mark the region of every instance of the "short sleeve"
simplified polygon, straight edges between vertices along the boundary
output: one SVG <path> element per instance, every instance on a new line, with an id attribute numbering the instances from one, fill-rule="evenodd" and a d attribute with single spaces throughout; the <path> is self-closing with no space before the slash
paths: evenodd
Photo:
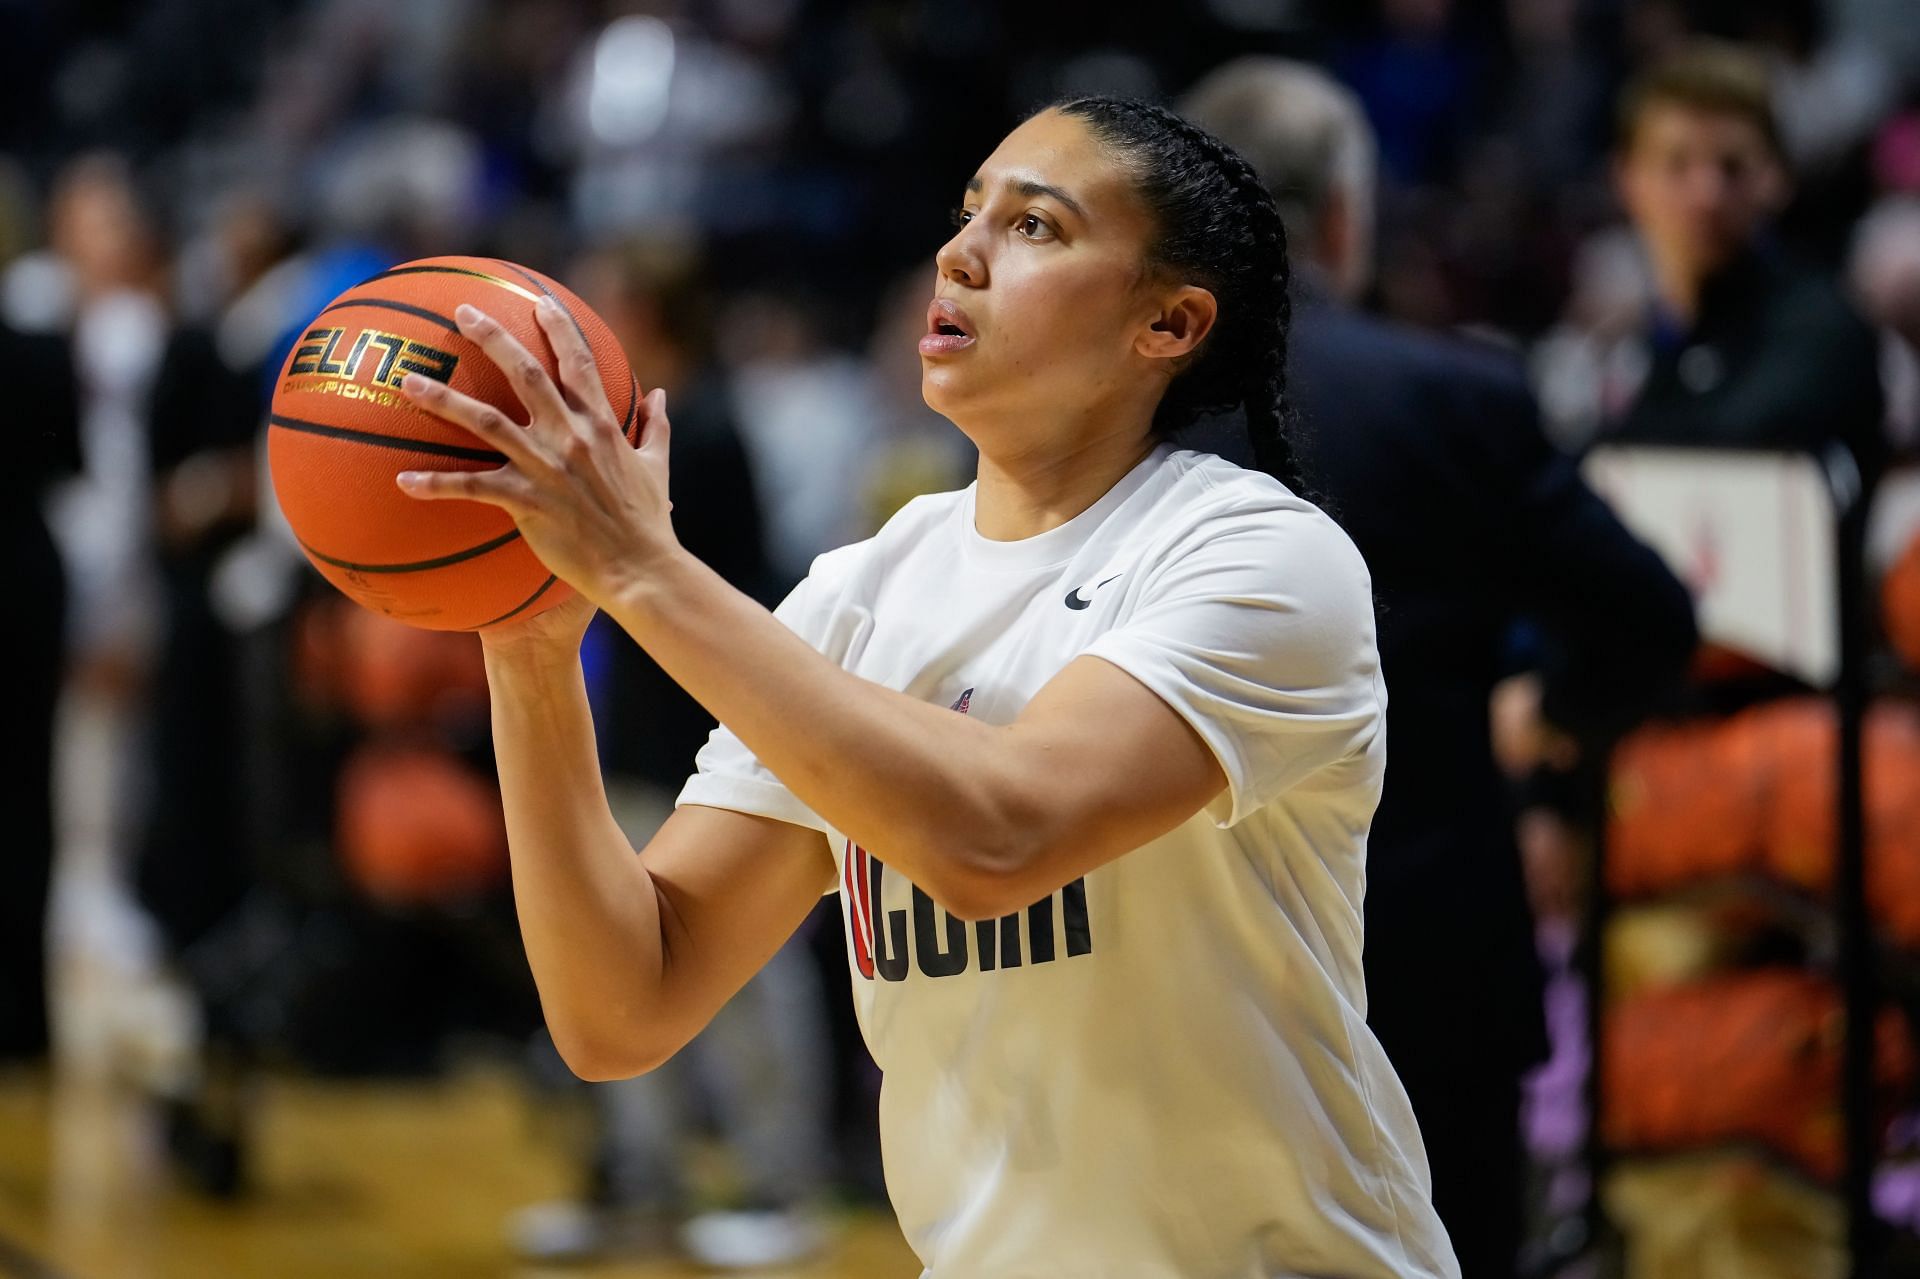
<path id="1" fill-rule="evenodd" d="M 1130 615 L 1083 651 L 1126 670 L 1182 716 L 1214 752 L 1228 781 L 1227 802 L 1209 810 L 1220 827 L 1232 826 L 1323 769 L 1366 751 L 1384 727 L 1384 689 L 1380 677 L 1370 579 L 1364 561 L 1339 526 L 1313 508 L 1274 503 L 1202 519 L 1146 569 L 1139 600 Z"/>
<path id="2" fill-rule="evenodd" d="M 695 773 L 689 777 L 675 801 L 675 806 L 697 804 L 772 818 L 828 833 L 826 823 L 797 797 L 724 725 L 716 726 L 695 758 Z M 800 581 L 775 610 L 774 615 L 808 643 L 820 649 L 830 629 L 830 602 L 817 576 L 817 572 Z"/>

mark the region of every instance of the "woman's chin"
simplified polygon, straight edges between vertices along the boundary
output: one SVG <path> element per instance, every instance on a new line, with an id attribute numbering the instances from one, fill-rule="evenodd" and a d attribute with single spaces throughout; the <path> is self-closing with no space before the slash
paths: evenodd
<path id="1" fill-rule="evenodd" d="M 922 393 L 924 402 L 935 411 L 950 418 L 957 412 L 961 412 L 972 397 L 968 383 L 971 380 L 961 375 L 961 371 L 951 366 L 928 362 L 922 366 Z"/>

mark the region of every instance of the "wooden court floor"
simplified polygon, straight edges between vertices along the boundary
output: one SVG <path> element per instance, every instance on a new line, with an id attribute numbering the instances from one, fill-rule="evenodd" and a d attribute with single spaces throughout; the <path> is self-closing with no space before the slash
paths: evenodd
<path id="1" fill-rule="evenodd" d="M 507 1249 L 504 1221 L 517 1206 L 563 1196 L 574 1184 L 563 1147 L 511 1073 L 499 1067 L 478 1067 L 429 1084 L 347 1084 L 286 1078 L 266 1081 L 257 1099 L 257 1194 L 238 1205 L 212 1203 L 177 1186 L 163 1165 L 152 1120 L 128 1092 L 106 1079 L 55 1078 L 45 1071 L 0 1074 L 0 1275 L 54 1279 L 340 1279 L 362 1275 L 407 1279 L 479 1279 L 486 1276 L 673 1279 L 702 1272 L 665 1262 L 542 1269 L 517 1265 Z M 859 1279 L 911 1279 L 919 1270 L 890 1216 L 860 1212 L 835 1219 L 836 1241 L 829 1253 L 804 1267 L 758 1274 Z"/>

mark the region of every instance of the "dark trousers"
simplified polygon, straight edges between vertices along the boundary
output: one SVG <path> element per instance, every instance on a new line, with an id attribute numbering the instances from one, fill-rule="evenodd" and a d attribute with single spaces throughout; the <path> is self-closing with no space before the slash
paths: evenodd
<path id="1" fill-rule="evenodd" d="M 1465 1279 L 1514 1279 L 1524 1227 L 1524 1153 L 1519 1127 L 1520 1085 L 1517 1077 L 1466 1070 L 1423 1070 L 1417 1066 L 1399 1071 L 1410 1097 L 1431 1166 L 1435 1207 L 1450 1236 Z"/>
<path id="2" fill-rule="evenodd" d="M 140 898 L 176 951 L 185 949 L 216 926 L 240 900 L 251 878 L 245 838 L 247 797 L 242 777 L 243 753 L 249 748 L 242 700 L 239 645 L 214 613 L 208 586 L 215 556 L 211 553 L 162 563 L 166 605 L 166 633 L 154 688 L 152 740 L 153 797 L 135 862 L 134 881 Z"/>
<path id="3" fill-rule="evenodd" d="M 43 527 L 37 526 L 23 535 L 26 556 L 7 577 L 30 603 L 10 630 L 23 664 L 10 673 L 6 712 L 0 715 L 0 812 L 6 813 L 10 833 L 0 844 L 0 1060 L 39 1058 L 48 1045 L 46 919 L 54 844 L 52 778 L 54 718 L 64 669 L 63 636 L 64 580 Z"/>

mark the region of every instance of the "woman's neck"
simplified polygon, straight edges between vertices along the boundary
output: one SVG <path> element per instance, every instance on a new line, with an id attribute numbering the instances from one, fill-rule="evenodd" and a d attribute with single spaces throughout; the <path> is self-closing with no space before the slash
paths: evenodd
<path id="1" fill-rule="evenodd" d="M 1149 454 L 1157 441 L 1136 431 L 1095 438 L 1063 451 L 1035 450 L 1011 456 L 995 457 L 981 450 L 975 499 L 975 528 L 982 537 L 996 541 L 1012 541 L 1032 537 L 1064 524 L 1090 507 Z"/>

